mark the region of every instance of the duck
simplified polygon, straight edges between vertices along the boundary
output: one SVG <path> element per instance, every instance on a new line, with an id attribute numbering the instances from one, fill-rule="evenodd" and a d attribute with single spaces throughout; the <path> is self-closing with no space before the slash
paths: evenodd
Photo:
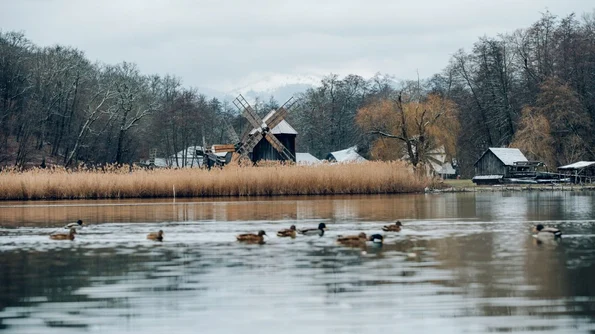
<path id="1" fill-rule="evenodd" d="M 545 227 L 541 224 L 535 225 L 532 230 L 534 234 L 535 233 L 536 233 L 536 237 L 542 239 L 554 239 L 561 238 L 562 234 L 562 233 L 559 229 L 551 227 Z"/>
<path id="2" fill-rule="evenodd" d="M 83 224 L 83 221 L 79 219 L 77 222 L 71 223 L 68 224 L 64 226 L 64 229 L 81 228 Z"/>
<path id="3" fill-rule="evenodd" d="M 291 225 L 289 229 L 284 229 L 277 232 L 277 236 L 280 237 L 288 237 L 295 238 L 296 234 L 296 227 L 295 225 Z"/>
<path id="4" fill-rule="evenodd" d="M 75 228 L 71 228 L 69 232 L 70 233 L 61 233 L 51 234 L 49 237 L 54 240 L 74 240 L 75 236 L 73 236 L 77 233 Z"/>
<path id="5" fill-rule="evenodd" d="M 300 234 L 305 235 L 316 235 L 323 236 L 326 229 L 326 227 L 325 223 L 320 223 L 317 228 L 302 229 L 298 231 Z"/>
<path id="6" fill-rule="evenodd" d="M 368 237 L 369 242 L 370 241 L 371 241 L 376 244 L 382 244 L 383 242 L 384 237 L 380 234 L 373 234 Z"/>
<path id="7" fill-rule="evenodd" d="M 157 231 L 159 232 L 152 232 L 147 235 L 147 238 L 148 240 L 163 241 L 163 237 L 164 233 L 162 230 Z"/>
<path id="8" fill-rule="evenodd" d="M 403 225 L 402 224 L 399 220 L 397 220 L 394 225 L 387 225 L 382 227 L 382 230 L 386 232 L 400 232 Z"/>
<path id="9" fill-rule="evenodd" d="M 264 236 L 266 235 L 266 231 L 261 230 L 256 234 L 241 234 L 237 236 L 236 235 L 237 241 L 242 242 L 253 244 L 264 244 Z"/>
<path id="10" fill-rule="evenodd" d="M 337 242 L 343 245 L 347 246 L 356 247 L 365 246 L 365 244 L 368 239 L 365 233 L 363 232 L 362 232 L 357 235 L 345 236 L 339 236 L 337 240 Z"/>

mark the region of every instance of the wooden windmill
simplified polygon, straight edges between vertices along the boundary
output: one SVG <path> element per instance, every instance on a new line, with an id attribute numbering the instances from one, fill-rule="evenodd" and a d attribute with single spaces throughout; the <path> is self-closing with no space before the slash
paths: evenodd
<path id="1" fill-rule="evenodd" d="M 275 160 L 295 161 L 295 136 L 297 132 L 287 124 L 284 120 L 290 109 L 295 105 L 297 101 L 291 98 L 279 108 L 272 111 L 263 119 L 259 116 L 241 94 L 232 102 L 247 120 L 250 126 L 244 132 L 241 139 L 230 124 L 226 123 L 229 137 L 236 143 L 232 148 L 237 153 L 233 156 L 232 161 L 237 161 L 241 159 L 249 158 L 253 161 L 264 159 Z M 283 122 L 287 125 L 284 127 L 292 130 L 293 141 L 289 140 L 284 136 L 280 140 L 277 136 L 281 136 L 278 130 L 276 134 L 274 130 Z M 232 145 L 219 145 L 215 148 L 217 152 L 231 151 Z M 278 152 L 275 155 L 267 154 L 266 150 Z M 255 153 L 255 148 L 258 148 Z"/>

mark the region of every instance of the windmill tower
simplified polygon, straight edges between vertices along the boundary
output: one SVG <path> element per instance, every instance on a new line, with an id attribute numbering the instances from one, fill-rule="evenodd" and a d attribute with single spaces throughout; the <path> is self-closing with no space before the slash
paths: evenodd
<path id="1" fill-rule="evenodd" d="M 226 123 L 229 137 L 237 144 L 233 145 L 215 145 L 215 152 L 224 152 L 235 151 L 232 161 L 237 161 L 248 158 L 254 162 L 261 160 L 272 160 L 291 161 L 295 162 L 295 139 L 297 132 L 284 119 L 290 110 L 295 106 L 297 101 L 291 97 L 287 102 L 277 109 L 272 111 L 263 118 L 259 116 L 241 94 L 232 102 L 248 121 L 249 127 L 240 138 L 232 127 Z"/>

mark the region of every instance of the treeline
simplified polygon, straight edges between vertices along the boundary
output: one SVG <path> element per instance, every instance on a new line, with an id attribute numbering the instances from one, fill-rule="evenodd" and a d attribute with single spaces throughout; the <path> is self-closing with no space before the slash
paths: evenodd
<path id="1" fill-rule="evenodd" d="M 56 46 L 40 48 L 32 44 L 22 33 L 10 32 L 0 34 L 0 164 L 22 166 L 45 161 L 67 166 L 84 162 L 88 164 L 117 163 L 127 163 L 137 161 L 142 157 L 146 158 L 151 148 L 158 148 L 161 154 L 170 155 L 188 146 L 202 143 L 203 128 L 207 140 L 213 141 L 222 128 L 217 119 L 224 109 L 220 101 L 208 99 L 194 90 L 182 87 L 179 79 L 171 76 L 144 75 L 131 63 L 109 65 L 90 62 L 81 51 L 70 47 Z"/>
<path id="2" fill-rule="evenodd" d="M 358 145 L 365 156 L 390 160 L 403 157 L 423 163 L 423 154 L 444 146 L 448 157 L 456 160 L 463 176 L 472 175 L 473 164 L 487 147 L 514 145 L 521 148 L 533 159 L 546 161 L 550 167 L 579 160 L 595 159 L 593 123 L 595 119 L 595 15 L 558 17 L 546 12 L 542 18 L 527 28 L 495 37 L 481 37 L 470 51 L 457 51 L 443 72 L 426 79 L 396 84 L 386 77 L 378 75 L 368 80 L 356 75 L 340 78 L 332 74 L 323 79 L 320 85 L 298 95 L 299 103 L 289 116 L 289 122 L 298 130 L 297 148 L 323 158 L 328 152 Z M 232 104 L 204 96 L 194 89 L 183 87 L 180 79 L 172 76 L 144 75 L 131 63 L 109 65 L 90 62 L 80 50 L 64 46 L 37 47 L 21 33 L 0 33 L 0 165 L 30 166 L 44 160 L 62 165 L 116 163 L 131 163 L 148 157 L 150 149 L 157 148 L 159 156 L 169 156 L 192 145 L 202 145 L 203 135 L 207 144 L 230 142 L 225 129 L 228 122 L 241 134 L 247 125 Z M 255 102 L 255 108 L 262 115 L 283 102 L 272 99 Z"/>
<path id="3" fill-rule="evenodd" d="M 481 37 L 470 51 L 459 50 L 453 56 L 444 71 L 420 82 L 405 82 L 397 87 L 377 78 L 366 81 L 352 75 L 340 81 L 332 76 L 324 80 L 321 87 L 310 90 L 303 95 L 303 110 L 295 116 L 301 137 L 300 145 L 318 154 L 358 142 L 372 157 L 387 157 L 386 152 L 379 151 L 379 144 L 398 156 L 407 157 L 415 163 L 416 155 L 443 147 L 450 158 L 455 159 L 463 176 L 473 176 L 473 164 L 488 147 L 519 147 L 532 159 L 546 162 L 551 171 L 558 166 L 580 160 L 595 160 L 595 133 L 593 129 L 595 118 L 595 12 L 578 18 L 573 14 L 560 19 L 547 11 L 540 19 L 529 27 L 495 37 Z M 447 134 L 456 135 L 453 146 Z M 440 119 L 454 117 L 457 121 Z M 451 102 L 457 107 L 454 111 Z"/>

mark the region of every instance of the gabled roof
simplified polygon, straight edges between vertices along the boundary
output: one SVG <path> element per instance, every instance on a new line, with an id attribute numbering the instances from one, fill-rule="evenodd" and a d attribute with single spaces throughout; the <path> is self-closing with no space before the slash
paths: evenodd
<path id="1" fill-rule="evenodd" d="M 357 153 L 357 146 L 353 146 L 343 150 L 332 152 L 328 155 L 333 157 L 337 162 L 360 162 L 367 161 L 366 159 L 361 156 Z"/>
<path id="2" fill-rule="evenodd" d="M 287 121 L 283 120 L 269 132 L 273 134 L 292 134 L 297 135 L 298 133 Z M 276 110 L 272 110 L 263 118 L 263 122 L 265 122 L 273 115 Z M 255 132 L 261 130 L 259 129 L 253 129 L 250 133 L 250 134 L 254 134 Z"/>
<path id="3" fill-rule="evenodd" d="M 567 170 L 574 169 L 580 169 L 589 167 L 595 165 L 595 161 L 581 161 L 571 164 L 559 167 L 557 168 L 560 169 L 569 169 Z"/>
<path id="4" fill-rule="evenodd" d="M 297 164 L 306 165 L 318 164 L 322 162 L 317 158 L 309 153 L 296 153 L 296 162 Z"/>
<path id="5" fill-rule="evenodd" d="M 474 164 L 475 165 L 484 157 L 487 152 L 491 151 L 504 165 L 508 166 L 512 166 L 516 162 L 527 162 L 528 160 L 521 151 L 517 148 L 488 148 L 482 155 Z"/>

